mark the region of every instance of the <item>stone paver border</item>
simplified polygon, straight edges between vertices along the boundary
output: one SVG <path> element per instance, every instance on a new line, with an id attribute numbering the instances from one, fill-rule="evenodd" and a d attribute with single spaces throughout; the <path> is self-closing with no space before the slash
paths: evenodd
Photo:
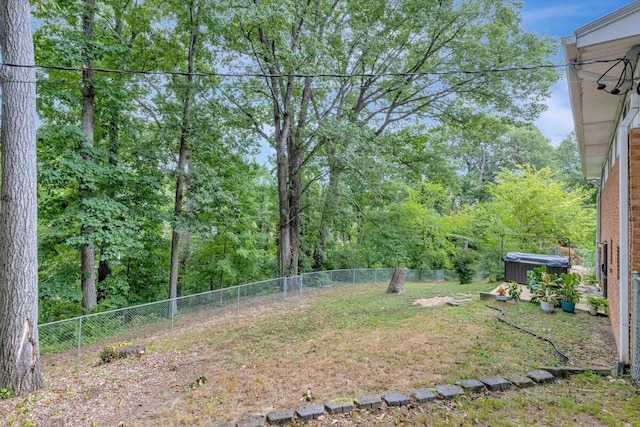
<path id="1" fill-rule="evenodd" d="M 505 375 L 506 379 L 500 376 L 492 376 L 475 379 L 470 378 L 460 381 L 455 385 L 447 384 L 437 385 L 434 389 L 424 388 L 413 389 L 409 395 L 399 391 L 388 392 L 383 395 L 365 395 L 352 400 L 353 404 L 346 401 L 351 399 L 338 399 L 323 404 L 312 404 L 295 410 L 285 409 L 273 411 L 265 416 L 254 416 L 240 421 L 221 424 L 217 427 L 263 427 L 267 425 L 288 425 L 298 420 L 304 421 L 318 418 L 326 413 L 330 415 L 349 413 L 354 410 L 354 406 L 359 409 L 373 411 L 380 409 L 383 404 L 387 407 L 397 407 L 411 403 L 420 404 L 427 404 L 439 398 L 444 399 L 453 399 L 467 392 L 476 392 L 503 391 L 513 387 L 520 388 L 539 386 L 552 382 L 557 378 L 564 378 L 572 374 L 590 371 L 600 375 L 613 375 L 612 369 L 602 368 L 555 367 L 528 371 L 526 375 L 516 374 Z"/>

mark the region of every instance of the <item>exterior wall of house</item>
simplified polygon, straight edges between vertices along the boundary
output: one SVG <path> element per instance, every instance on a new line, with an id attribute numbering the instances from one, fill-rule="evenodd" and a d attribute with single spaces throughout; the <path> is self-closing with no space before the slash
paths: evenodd
<path id="1" fill-rule="evenodd" d="M 620 342 L 619 307 L 619 162 L 617 159 L 608 174 L 607 180 L 602 187 L 600 197 L 600 236 L 601 242 L 606 242 L 608 246 L 607 261 L 608 266 L 607 273 L 607 296 L 609 300 L 609 316 L 618 347 Z"/>
<path id="2" fill-rule="evenodd" d="M 630 246 L 629 252 L 630 260 L 630 272 L 640 271 L 640 128 L 637 127 L 630 130 L 629 135 L 629 213 L 630 228 L 629 230 L 630 236 L 629 240 Z M 633 325 L 633 304 L 629 301 L 630 306 L 629 313 L 629 325 Z M 629 290 L 630 300 L 632 300 L 633 292 L 629 283 Z M 633 340 L 632 336 L 629 342 L 631 348 Z M 630 355 L 634 349 L 630 348 Z"/>

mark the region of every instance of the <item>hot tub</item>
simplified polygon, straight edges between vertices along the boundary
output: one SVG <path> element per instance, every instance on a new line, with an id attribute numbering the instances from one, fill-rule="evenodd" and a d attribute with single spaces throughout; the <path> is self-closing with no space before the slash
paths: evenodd
<path id="1" fill-rule="evenodd" d="M 553 274 L 567 273 L 571 267 L 571 264 L 568 256 L 563 256 L 536 254 L 513 252 L 508 252 L 502 259 L 505 263 L 505 281 L 526 284 L 527 279 L 526 275 L 528 271 L 540 266 L 545 265 L 548 273 Z"/>

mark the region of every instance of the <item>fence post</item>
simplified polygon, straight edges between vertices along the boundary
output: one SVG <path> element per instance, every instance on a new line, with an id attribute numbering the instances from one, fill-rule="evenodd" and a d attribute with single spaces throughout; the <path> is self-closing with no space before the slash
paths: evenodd
<path id="1" fill-rule="evenodd" d="M 302 296 L 303 292 L 302 288 L 303 286 L 303 275 L 299 275 L 299 295 Z"/>
<path id="2" fill-rule="evenodd" d="M 173 299 L 169 301 L 170 306 L 169 308 L 171 320 L 171 325 L 170 327 L 172 331 L 174 327 L 174 323 L 175 307 L 175 299 Z"/>
<path id="3" fill-rule="evenodd" d="M 240 311 L 240 286 L 238 286 L 237 289 L 237 308 L 238 314 Z"/>
<path id="4" fill-rule="evenodd" d="M 357 270 L 353 269 L 353 276 L 352 283 L 355 287 L 356 281 L 356 271 Z"/>
<path id="5" fill-rule="evenodd" d="M 79 316 L 78 327 L 78 336 L 77 351 L 77 355 L 79 356 L 81 351 L 81 347 L 82 331 L 82 324 L 83 316 L 81 316 L 80 318 Z"/>
<path id="6" fill-rule="evenodd" d="M 632 327 L 632 376 L 636 383 L 636 384 L 640 386 L 640 272 L 634 271 L 632 276 L 633 290 L 633 305 L 632 309 L 633 311 L 632 318 L 633 322 Z"/>
<path id="7" fill-rule="evenodd" d="M 283 278 L 283 299 L 286 300 L 287 298 L 287 278 L 285 275 Z"/>
<path id="8" fill-rule="evenodd" d="M 374 284 L 377 284 L 378 280 L 377 282 L 377 269 L 375 269 L 374 272 Z"/>

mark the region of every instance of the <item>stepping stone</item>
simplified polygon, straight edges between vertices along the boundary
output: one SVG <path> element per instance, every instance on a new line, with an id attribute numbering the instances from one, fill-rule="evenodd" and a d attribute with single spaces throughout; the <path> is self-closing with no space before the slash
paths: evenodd
<path id="1" fill-rule="evenodd" d="M 322 415 L 324 415 L 325 411 L 324 409 L 324 405 L 316 404 L 311 404 L 313 405 L 308 405 L 304 407 L 296 409 L 296 412 L 299 418 L 304 421 L 315 419 Z"/>
<path id="2" fill-rule="evenodd" d="M 236 423 L 236 427 L 263 427 L 265 424 L 265 417 L 263 416 L 254 416 L 247 419 L 241 420 Z"/>
<path id="3" fill-rule="evenodd" d="M 518 374 L 514 374 L 509 376 L 506 378 L 518 388 L 526 388 L 534 386 L 534 382 L 528 377 Z"/>
<path id="4" fill-rule="evenodd" d="M 607 376 L 612 375 L 612 368 L 594 367 L 574 367 L 566 366 L 564 367 L 546 367 L 542 369 L 548 372 L 557 378 L 566 378 L 570 375 L 581 373 L 588 371 L 592 372 L 597 375 L 603 376 Z"/>
<path id="5" fill-rule="evenodd" d="M 374 395 L 366 395 L 360 397 L 355 400 L 356 407 L 359 409 L 368 409 L 372 410 L 377 409 L 381 407 L 382 403 L 380 396 Z"/>
<path id="6" fill-rule="evenodd" d="M 548 371 L 542 370 L 533 370 L 529 372 L 528 371 L 527 376 L 537 383 L 540 384 L 551 382 L 554 380 L 554 376 L 550 373 Z"/>
<path id="7" fill-rule="evenodd" d="M 285 410 L 275 410 L 268 413 L 266 418 L 269 424 L 276 425 L 286 425 L 290 424 L 293 420 L 294 414 L 294 410 L 289 410 L 283 409 Z"/>
<path id="8" fill-rule="evenodd" d="M 465 392 L 469 392 L 472 393 L 484 391 L 485 387 L 485 385 L 481 382 L 475 379 L 466 379 L 459 382 L 458 385 L 462 387 L 463 388 Z"/>
<path id="9" fill-rule="evenodd" d="M 406 394 L 399 392 L 392 392 L 384 395 L 383 399 L 388 406 L 401 406 L 409 404 L 410 398 Z"/>
<path id="10" fill-rule="evenodd" d="M 507 389 L 511 386 L 511 383 L 505 379 L 499 376 L 491 376 L 487 377 L 480 378 L 480 381 L 485 384 L 487 388 L 491 391 L 503 391 Z"/>
<path id="11" fill-rule="evenodd" d="M 436 399 L 437 395 L 433 390 L 425 388 L 417 388 L 419 389 L 414 389 L 412 393 L 418 403 L 424 403 L 432 401 Z"/>
<path id="12" fill-rule="evenodd" d="M 343 402 L 341 403 L 329 402 L 325 404 L 326 409 L 329 414 L 344 414 L 352 412 L 354 408 L 353 404 Z"/>
<path id="13" fill-rule="evenodd" d="M 461 386 L 453 385 L 439 385 L 435 387 L 436 391 L 441 398 L 447 400 L 452 399 L 457 396 L 463 395 L 464 391 Z"/>

